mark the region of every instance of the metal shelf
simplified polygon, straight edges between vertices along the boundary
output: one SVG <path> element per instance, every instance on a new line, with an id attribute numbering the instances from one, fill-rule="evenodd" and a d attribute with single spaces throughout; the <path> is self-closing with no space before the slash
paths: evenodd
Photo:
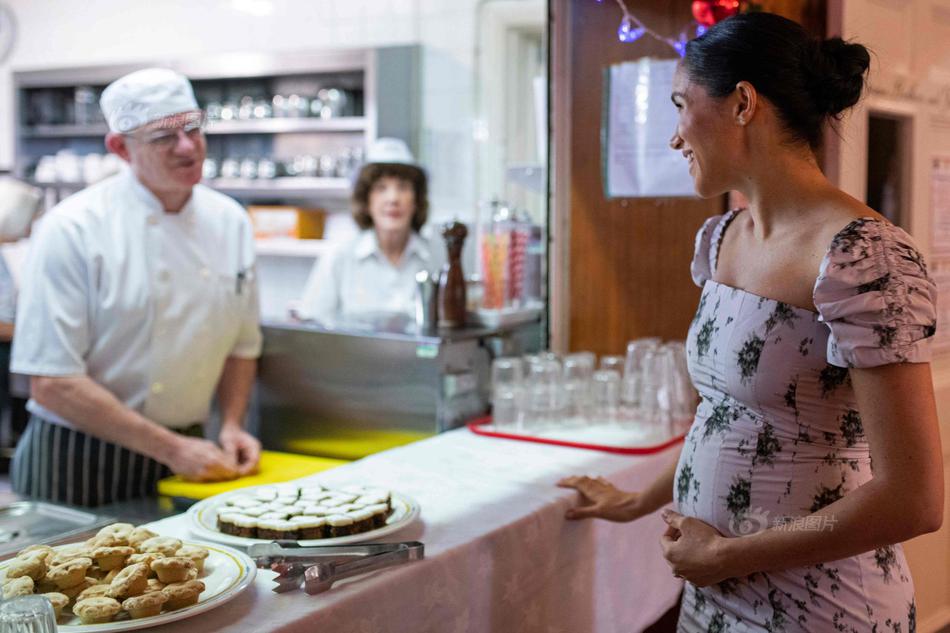
<path id="1" fill-rule="evenodd" d="M 256 252 L 260 256 L 272 256 L 318 258 L 328 247 L 328 245 L 324 240 L 283 238 L 255 239 Z"/>
<path id="2" fill-rule="evenodd" d="M 207 185 L 223 193 L 237 197 L 256 198 L 280 197 L 285 198 L 316 198 L 345 199 L 349 197 L 351 189 L 350 181 L 345 178 L 284 177 L 264 180 L 230 179 L 217 179 L 205 181 Z"/>
<path id="3" fill-rule="evenodd" d="M 278 118 L 247 120 L 237 120 L 225 121 L 221 120 L 209 121 L 206 131 L 209 134 L 251 134 L 327 132 L 364 132 L 367 124 L 365 117 L 340 117 L 335 119 L 305 118 Z"/>
<path id="4" fill-rule="evenodd" d="M 247 120 L 209 121 L 206 131 L 208 135 L 241 134 L 267 134 L 333 132 L 365 132 L 367 125 L 366 117 L 340 117 L 335 119 L 305 118 L 278 118 Z M 108 128 L 104 123 L 91 125 L 74 125 L 70 124 L 52 125 L 37 125 L 24 129 L 23 136 L 29 138 L 58 138 L 103 136 L 108 132 Z"/>
<path id="5" fill-rule="evenodd" d="M 344 178 L 283 177 L 281 178 L 256 180 L 240 179 L 216 179 L 203 181 L 204 184 L 222 193 L 236 197 L 253 199 L 282 198 L 292 198 L 338 200 L 347 200 L 351 192 L 351 182 Z M 35 186 L 42 188 L 78 191 L 89 185 L 83 182 L 45 182 L 29 181 Z"/>
<path id="6" fill-rule="evenodd" d="M 57 138 L 80 137 L 103 136 L 108 132 L 108 126 L 104 123 L 91 125 L 62 124 L 54 125 L 37 125 L 23 129 L 22 136 L 28 138 Z"/>

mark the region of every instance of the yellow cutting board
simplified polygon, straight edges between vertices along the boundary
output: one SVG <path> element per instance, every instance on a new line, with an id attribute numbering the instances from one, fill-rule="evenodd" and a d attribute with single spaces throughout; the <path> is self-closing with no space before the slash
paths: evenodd
<path id="1" fill-rule="evenodd" d="M 158 493 L 164 496 L 194 499 L 204 499 L 225 492 L 241 488 L 288 481 L 310 475 L 348 463 L 347 460 L 334 459 L 279 452 L 263 451 L 261 457 L 257 474 L 228 481 L 203 483 L 187 481 L 177 475 L 158 481 Z"/>

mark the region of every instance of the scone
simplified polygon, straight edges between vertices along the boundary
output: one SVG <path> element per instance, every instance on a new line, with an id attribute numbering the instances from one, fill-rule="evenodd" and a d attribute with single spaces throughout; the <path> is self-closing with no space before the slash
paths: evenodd
<path id="1" fill-rule="evenodd" d="M 176 552 L 175 556 L 180 557 L 186 557 L 191 559 L 195 565 L 195 568 L 199 574 L 203 573 L 205 560 L 207 559 L 210 553 L 206 548 L 190 545 L 184 545 Z"/>
<path id="2" fill-rule="evenodd" d="M 111 585 L 107 584 L 98 584 L 86 588 L 75 597 L 77 602 L 90 598 L 97 597 L 110 597 L 109 593 L 111 589 Z"/>
<path id="3" fill-rule="evenodd" d="M 70 600 L 74 600 L 83 592 L 89 588 L 97 585 L 98 581 L 94 578 L 90 577 L 86 577 L 83 581 L 76 585 L 71 587 L 58 589 L 57 592 L 66 595 Z"/>
<path id="4" fill-rule="evenodd" d="M 130 533 L 128 537 L 128 545 L 140 550 L 141 545 L 147 540 L 158 536 L 159 535 L 143 527 L 135 527 Z"/>
<path id="5" fill-rule="evenodd" d="M 175 610 L 196 604 L 200 595 L 204 591 L 205 587 L 203 582 L 196 580 L 190 580 L 185 582 L 172 584 L 165 586 L 162 591 L 168 599 L 165 606 L 169 610 Z"/>
<path id="6" fill-rule="evenodd" d="M 61 615 L 63 610 L 71 600 L 66 595 L 56 592 L 51 592 L 49 593 L 40 594 L 50 602 L 57 618 Z"/>
<path id="7" fill-rule="evenodd" d="M 78 544 L 74 546 L 63 547 L 56 551 L 47 561 L 49 568 L 55 567 L 78 558 L 90 558 L 90 549 L 84 544 Z"/>
<path id="8" fill-rule="evenodd" d="M 109 595 L 113 598 L 121 600 L 130 597 L 136 596 L 144 593 L 148 583 L 148 570 L 144 563 L 136 563 L 121 570 L 111 582 Z"/>
<path id="9" fill-rule="evenodd" d="M 129 598 L 122 602 L 122 608 L 134 619 L 158 615 L 161 611 L 164 604 L 168 601 L 168 597 L 160 591 L 155 592 L 148 592 L 141 595 Z"/>
<path id="10" fill-rule="evenodd" d="M 32 556 L 28 554 L 24 557 L 13 558 L 7 567 L 6 574 L 6 578 L 11 579 L 28 576 L 35 581 L 42 579 L 46 575 L 47 569 L 44 555 L 41 551 Z"/>
<path id="11" fill-rule="evenodd" d="M 116 523 L 102 528 L 97 534 L 98 537 L 111 536 L 116 540 L 121 541 L 123 545 L 128 545 L 130 535 L 135 528 L 132 524 L 126 523 Z"/>
<path id="12" fill-rule="evenodd" d="M 194 562 L 188 557 L 167 557 L 156 560 L 151 563 L 151 569 L 156 573 L 158 580 L 166 584 L 173 583 L 182 582 L 188 579 L 189 571 L 194 570 L 195 566 Z"/>
<path id="13" fill-rule="evenodd" d="M 154 577 L 155 573 L 151 569 L 151 563 L 165 557 L 162 554 L 154 552 L 146 553 L 134 554 L 128 557 L 126 563 L 129 565 L 137 563 L 144 563 L 148 568 L 150 577 Z"/>
<path id="14" fill-rule="evenodd" d="M 143 553 L 155 552 L 167 556 L 174 556 L 175 552 L 182 546 L 182 542 L 176 538 L 156 536 L 148 539 L 141 543 L 139 550 Z"/>
<path id="15" fill-rule="evenodd" d="M 107 572 L 113 569 L 124 567 L 127 558 L 136 552 L 134 549 L 128 546 L 100 546 L 91 551 L 91 556 L 100 569 Z"/>
<path id="16" fill-rule="evenodd" d="M 57 552 L 50 546 L 41 544 L 35 544 L 37 545 L 32 545 L 20 551 L 16 556 L 18 558 L 37 556 L 42 556 L 44 562 L 48 565 L 50 560 Z"/>
<path id="17" fill-rule="evenodd" d="M 2 590 L 4 599 L 9 599 L 16 596 L 31 595 L 34 589 L 34 582 L 32 578 L 28 576 L 23 576 L 4 582 Z"/>
<path id="18" fill-rule="evenodd" d="M 86 577 L 86 572 L 92 565 L 92 560 L 85 557 L 78 557 L 50 568 L 47 573 L 47 577 L 57 585 L 60 589 L 64 589 L 76 586 L 84 581 Z"/>
<path id="19" fill-rule="evenodd" d="M 145 592 L 146 593 L 158 591 L 160 592 L 167 584 L 161 582 L 156 578 L 149 578 L 147 584 Z"/>
<path id="20" fill-rule="evenodd" d="M 83 624 L 98 624 L 110 622 L 121 610 L 121 606 L 119 602 L 112 598 L 106 597 L 96 597 L 77 602 L 73 607 L 73 611 L 80 619 Z"/>

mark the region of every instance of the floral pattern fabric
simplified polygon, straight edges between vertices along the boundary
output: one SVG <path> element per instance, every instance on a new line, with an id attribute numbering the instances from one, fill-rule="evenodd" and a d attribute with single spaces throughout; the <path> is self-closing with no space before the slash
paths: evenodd
<path id="1" fill-rule="evenodd" d="M 847 494 L 872 478 L 871 459 L 848 369 L 929 360 L 929 342 L 935 330 L 935 287 L 910 236 L 891 224 L 871 218 L 855 220 L 835 236 L 823 260 L 813 293 L 817 313 L 713 281 L 721 236 L 738 211 L 709 219 L 699 232 L 691 271 L 703 293 L 688 335 L 689 370 L 701 400 L 683 448 L 674 481 L 674 504 L 680 513 L 702 519 L 727 536 L 739 536 L 767 528 L 834 530 L 834 517 L 808 517 Z M 841 560 L 732 579 L 704 589 L 686 583 L 678 628 L 685 632 L 808 632 L 821 631 L 910 633 L 915 630 L 914 588 L 900 544 Z"/>

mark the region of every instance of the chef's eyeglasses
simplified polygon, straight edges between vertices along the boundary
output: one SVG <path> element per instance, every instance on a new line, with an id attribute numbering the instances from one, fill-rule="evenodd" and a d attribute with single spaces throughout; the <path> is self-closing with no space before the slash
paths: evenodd
<path id="1" fill-rule="evenodd" d="M 161 127 L 147 132 L 126 134 L 138 141 L 153 147 L 161 149 L 170 149 L 176 145 L 180 133 L 184 133 L 189 139 L 195 141 L 202 136 L 207 120 L 205 112 L 195 113 L 178 121 L 178 125 L 167 127 Z"/>

